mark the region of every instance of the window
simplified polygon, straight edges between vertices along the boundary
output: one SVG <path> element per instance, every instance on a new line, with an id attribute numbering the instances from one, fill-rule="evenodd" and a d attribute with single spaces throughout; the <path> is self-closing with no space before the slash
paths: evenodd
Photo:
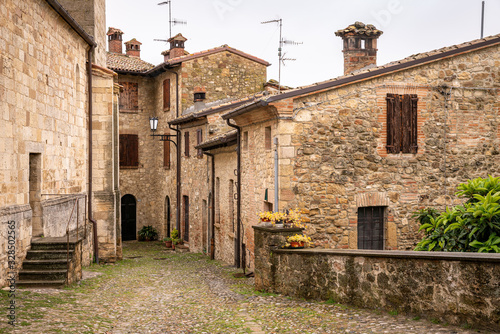
<path id="1" fill-rule="evenodd" d="M 265 149 L 267 150 L 271 150 L 272 148 L 272 142 L 271 131 L 271 127 L 265 127 Z"/>
<path id="2" fill-rule="evenodd" d="M 120 111 L 138 111 L 138 84 L 130 82 L 120 82 L 119 84 L 123 86 L 123 90 L 119 97 L 119 105 Z"/>
<path id="3" fill-rule="evenodd" d="M 138 167 L 138 135 L 130 134 L 120 134 L 119 139 L 119 147 L 120 163 L 120 167 Z"/>
<path id="4" fill-rule="evenodd" d="M 417 107 L 418 97 L 414 94 L 409 95 L 387 94 L 387 153 L 411 153 L 416 154 L 418 149 L 417 140 Z"/>
<path id="5" fill-rule="evenodd" d="M 185 152 L 184 151 L 185 157 L 189 157 L 189 131 L 186 131 L 184 134 Z"/>
<path id="6" fill-rule="evenodd" d="M 248 150 L 248 131 L 244 131 L 246 132 L 243 132 L 243 150 Z"/>
<path id="7" fill-rule="evenodd" d="M 163 143 L 164 143 L 164 167 L 168 169 L 170 169 L 171 160 L 170 159 L 170 141 L 165 140 Z M 165 135 L 168 135 L 168 133 L 165 133 Z"/>
<path id="8" fill-rule="evenodd" d="M 358 222 L 357 226 L 358 240 L 358 249 L 365 249 L 384 250 L 384 211 L 385 207 L 380 206 L 378 207 L 362 207 L 358 208 Z"/>
<path id="9" fill-rule="evenodd" d="M 165 111 L 169 111 L 170 109 L 170 79 L 165 79 L 163 82 L 163 110 Z"/>
<path id="10" fill-rule="evenodd" d="M 202 133 L 202 129 L 198 129 L 197 132 L 197 145 L 200 145 L 202 142 L 203 138 Z M 198 158 L 202 158 L 203 156 L 203 150 L 198 148 L 197 153 Z"/>

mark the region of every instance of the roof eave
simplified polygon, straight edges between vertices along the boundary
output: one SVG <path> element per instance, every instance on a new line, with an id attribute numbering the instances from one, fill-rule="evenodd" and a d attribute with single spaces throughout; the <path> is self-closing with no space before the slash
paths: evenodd
<path id="1" fill-rule="evenodd" d="M 266 106 L 269 104 L 269 99 L 265 100 L 258 100 L 253 102 L 249 104 L 247 104 L 232 111 L 221 116 L 225 120 L 226 120 L 243 114 L 258 108 Z"/>
<path id="2" fill-rule="evenodd" d="M 97 45 L 92 36 L 87 33 L 64 8 L 58 1 L 54 0 L 44 0 L 71 26 L 71 27 L 78 35 L 84 39 L 87 44 L 92 47 L 96 47 Z"/>

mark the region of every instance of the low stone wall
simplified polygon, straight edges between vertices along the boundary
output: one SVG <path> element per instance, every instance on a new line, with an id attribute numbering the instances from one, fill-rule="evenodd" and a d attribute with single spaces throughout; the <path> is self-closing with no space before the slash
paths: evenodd
<path id="1" fill-rule="evenodd" d="M 61 237 L 66 235 L 66 230 L 69 221 L 69 230 L 71 231 L 76 230 L 77 224 L 77 215 L 78 213 L 80 226 L 85 223 L 86 204 L 85 195 L 80 194 L 78 195 L 52 198 L 42 201 L 43 225 L 43 235 L 46 237 Z M 78 198 L 78 208 L 75 207 L 72 217 L 71 215 L 76 198 Z M 70 222 L 69 220 L 71 216 L 72 218 Z"/>
<path id="2" fill-rule="evenodd" d="M 254 227 L 256 245 L 255 280 L 257 289 L 310 299 L 332 299 L 338 302 L 368 308 L 391 310 L 432 318 L 459 325 L 468 324 L 479 327 L 484 327 L 500 332 L 500 255 L 494 254 L 392 251 L 344 250 L 306 249 L 300 250 L 280 249 L 288 232 L 258 227 Z"/>
<path id="3" fill-rule="evenodd" d="M 32 211 L 30 205 L 17 205 L 0 209 L 0 287 L 4 287 L 7 283 L 6 279 L 11 277 L 10 272 L 14 272 L 17 273 L 20 268 L 30 246 L 32 233 Z M 14 260 L 15 264 L 13 268 L 9 268 L 8 260 L 12 260 L 12 257 L 9 258 L 8 250 L 9 240 L 13 240 L 15 247 L 15 256 Z M 8 233 L 13 230 L 15 233 Z M 14 229 L 10 228 L 14 225 Z"/>

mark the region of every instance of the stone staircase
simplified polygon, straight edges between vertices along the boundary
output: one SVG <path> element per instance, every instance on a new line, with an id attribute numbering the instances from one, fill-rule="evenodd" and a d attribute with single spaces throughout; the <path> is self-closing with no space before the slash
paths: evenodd
<path id="1" fill-rule="evenodd" d="M 26 259 L 23 261 L 22 268 L 19 272 L 19 277 L 16 285 L 23 287 L 61 287 L 65 285 L 67 276 L 68 267 L 67 258 L 68 254 L 67 249 L 67 241 L 65 236 L 60 238 L 34 238 L 31 244 L 31 248 L 27 253 Z M 75 251 L 76 238 L 70 238 L 69 247 L 69 257 L 71 262 Z"/>

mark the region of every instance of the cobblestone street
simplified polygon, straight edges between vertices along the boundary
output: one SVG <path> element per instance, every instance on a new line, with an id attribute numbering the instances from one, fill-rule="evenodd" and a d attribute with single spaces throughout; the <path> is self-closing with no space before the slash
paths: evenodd
<path id="1" fill-rule="evenodd" d="M 330 302 L 312 302 L 253 291 L 253 279 L 234 278 L 232 274 L 238 271 L 199 254 L 179 253 L 166 249 L 160 242 L 149 243 L 127 242 L 124 246 L 124 260 L 112 265 L 95 265 L 85 271 L 85 279 L 79 284 L 65 289 L 31 290 L 18 289 L 16 298 L 18 323 L 14 329 L 7 324 L 6 306 L 0 327 L 0 333 L 110 333 L 114 334 L 131 333 L 392 333 L 487 333 L 483 331 L 468 330 L 413 317 L 391 314 L 381 311 L 363 310 Z M 2 291 L 1 296 L 2 305 L 8 305 L 7 291 Z"/>

